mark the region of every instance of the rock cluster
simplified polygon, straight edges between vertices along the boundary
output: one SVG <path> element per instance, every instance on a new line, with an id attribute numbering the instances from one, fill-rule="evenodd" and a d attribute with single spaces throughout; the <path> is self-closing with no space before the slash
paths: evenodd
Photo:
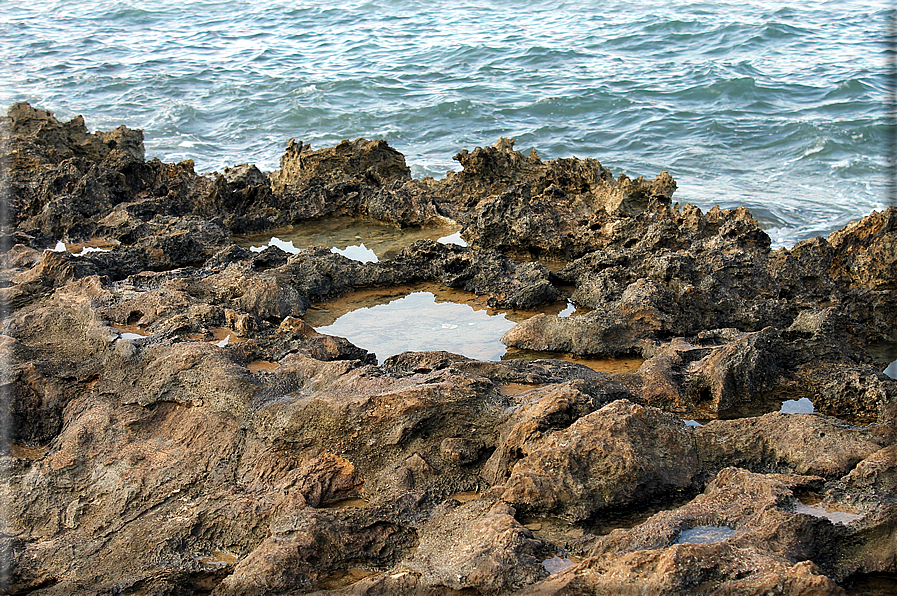
<path id="1" fill-rule="evenodd" d="M 27 104 L 14 104 L 0 126 L 0 175 L 6 212 L 0 234 L 2 327 L 0 361 L 4 437 L 0 465 L 0 592 L 12 594 L 416 595 L 593 594 L 845 594 L 845 589 L 892 590 L 897 572 L 897 381 L 883 374 L 897 343 L 897 208 L 876 212 L 832 234 L 772 252 L 768 238 L 745 209 L 702 211 L 672 204 L 675 182 L 665 171 L 652 181 L 615 178 L 598 161 L 524 156 L 507 140 L 455 156 L 464 169 L 441 180 L 413 180 L 402 156 L 382 141 L 357 140 L 317 151 L 292 139 L 276 173 L 241 164 L 220 174 L 196 175 L 191 162 L 145 161 L 141 131 L 88 132 L 81 117 L 65 123 Z M 569 296 L 585 313 L 570 317 L 539 315 L 520 322 L 503 339 L 511 347 L 594 356 L 639 356 L 646 361 L 633 373 L 603 373 L 560 359 L 481 361 L 443 352 L 406 352 L 383 361 L 345 339 L 321 334 L 302 319 L 311 305 L 355 290 L 431 281 L 477 294 L 504 308 L 533 309 Z M 458 224 L 470 248 L 419 240 L 388 261 L 363 264 L 315 246 L 292 256 L 273 246 L 257 254 L 235 245 L 231 235 L 342 215 L 365 216 L 400 227 Z M 46 247 L 102 238 L 109 250 L 75 254 Z M 783 401 L 807 398 L 815 413 L 779 413 Z M 532 257 L 563 261 L 550 270 Z"/>

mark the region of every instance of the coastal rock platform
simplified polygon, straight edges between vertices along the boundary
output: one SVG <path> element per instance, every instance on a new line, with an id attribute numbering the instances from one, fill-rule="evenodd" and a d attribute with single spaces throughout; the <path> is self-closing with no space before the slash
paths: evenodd
<path id="1" fill-rule="evenodd" d="M 5 210 L 0 236 L 0 384 L 4 435 L 0 460 L 0 594 L 282 595 L 801 594 L 890 593 L 897 576 L 897 381 L 882 372 L 897 356 L 897 207 L 872 213 L 832 234 L 776 250 L 746 208 L 702 210 L 672 203 L 676 182 L 664 171 L 651 180 L 615 177 L 595 159 L 542 159 L 516 151 L 508 138 L 455 156 L 464 168 L 441 179 L 413 179 L 402 155 L 383 142 L 360 139 L 317 150 L 290 139 L 279 170 L 267 174 L 248 164 L 200 176 L 189 162 L 146 161 L 141 130 L 89 133 L 81 117 L 62 124 L 51 113 L 19 102 L 0 123 L 0 174 Z M 483 361 L 442 351 L 406 352 L 384 360 L 343 338 L 320 333 L 303 319 L 314 305 L 356 290 L 431 282 L 477 294 L 496 307 L 534 311 L 568 298 L 585 312 L 572 317 L 540 313 L 517 323 L 502 339 L 508 347 L 592 357 L 639 357 L 645 360 L 635 372 L 602 373 L 575 362 L 550 358 Z M 363 263 L 315 246 L 293 255 L 273 246 L 256 253 L 236 245 L 232 236 L 342 216 L 367 218 L 400 228 L 455 226 L 469 246 L 418 240 L 387 261 Z M 788 414 L 780 405 L 808 400 L 813 411 Z"/>

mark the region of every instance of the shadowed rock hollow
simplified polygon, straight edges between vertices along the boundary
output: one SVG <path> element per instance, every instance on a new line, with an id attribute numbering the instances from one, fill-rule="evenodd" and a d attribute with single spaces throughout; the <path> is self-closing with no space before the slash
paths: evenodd
<path id="1" fill-rule="evenodd" d="M 2 590 L 12 594 L 358 594 L 842 594 L 850 586 L 893 585 L 897 562 L 897 381 L 881 373 L 897 355 L 897 208 L 871 214 L 830 235 L 775 251 L 747 209 L 703 211 L 671 204 L 676 182 L 664 171 L 653 180 L 616 178 L 595 159 L 524 157 L 508 139 L 455 156 L 464 168 L 442 180 L 412 180 L 402 155 L 382 141 L 358 140 L 316 150 L 291 139 L 276 173 L 241 164 L 220 174 L 196 175 L 191 162 L 145 161 L 141 132 L 121 127 L 109 133 L 89 133 L 81 117 L 61 124 L 48 112 L 15 103 L 2 121 L 2 186 L 7 213 L 2 228 L 0 375 L 6 433 L 0 464 Z M 465 290 L 505 308 L 535 309 L 568 297 L 586 313 L 573 316 L 537 315 L 518 324 L 502 339 L 508 346 L 596 357 L 630 355 L 646 359 L 635 373 L 600 373 L 578 363 L 549 359 L 484 362 L 445 352 L 406 352 L 383 361 L 345 339 L 321 334 L 303 319 L 310 306 L 357 290 L 428 282 Z M 457 225 L 469 248 L 419 240 L 388 261 L 362 264 L 317 246 L 290 255 L 273 246 L 257 254 L 235 245 L 231 235 L 345 215 L 364 217 L 401 227 Z M 779 413 L 783 400 L 811 401 L 814 413 Z M 46 250 L 57 244 L 101 244 L 106 250 L 75 252 Z M 551 270 L 533 257 L 552 259 Z"/>

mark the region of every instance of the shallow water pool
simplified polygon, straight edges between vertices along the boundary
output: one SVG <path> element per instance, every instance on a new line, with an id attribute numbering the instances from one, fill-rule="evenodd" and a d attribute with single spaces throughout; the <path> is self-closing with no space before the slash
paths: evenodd
<path id="1" fill-rule="evenodd" d="M 339 217 L 312 221 L 260 234 L 232 236 L 238 245 L 258 253 L 272 245 L 294 255 L 311 246 L 330 247 L 333 252 L 361 262 L 377 262 L 394 258 L 404 248 L 419 240 L 426 239 L 448 244 L 466 245 L 457 227 L 435 227 L 402 229 L 364 218 Z"/>
<path id="2" fill-rule="evenodd" d="M 543 561 L 542 565 L 547 572 L 552 575 L 559 573 L 575 565 L 580 560 L 565 553 L 559 553 L 554 556 Z"/>
<path id="3" fill-rule="evenodd" d="M 697 526 L 687 530 L 681 531 L 675 543 L 678 544 L 684 544 L 713 543 L 725 540 L 735 534 L 736 530 L 726 526 L 718 526 L 706 525 L 704 526 Z"/>
<path id="4" fill-rule="evenodd" d="M 446 351 L 481 360 L 499 360 L 506 350 L 499 338 L 516 324 L 504 314 L 473 304 L 440 300 L 431 291 L 416 291 L 397 297 L 385 303 L 359 307 L 341 315 L 330 324 L 319 326 L 314 324 L 315 316 L 306 315 L 306 320 L 321 333 L 343 337 L 360 347 L 376 354 L 381 364 L 388 357 L 407 351 Z"/>
<path id="5" fill-rule="evenodd" d="M 640 365 L 642 359 L 576 359 L 560 354 L 510 350 L 500 341 L 502 336 L 517 323 L 540 313 L 573 317 L 577 311 L 571 303 L 561 301 L 537 311 L 518 311 L 488 307 L 487 297 L 448 288 L 435 283 L 427 283 L 357 291 L 332 300 L 314 305 L 306 312 L 304 319 L 320 333 L 344 337 L 357 346 L 376 354 L 380 364 L 388 357 L 408 351 L 445 351 L 480 360 L 555 358 L 578 362 L 605 372 L 630 372 Z"/>
<path id="6" fill-rule="evenodd" d="M 782 405 L 779 411 L 782 413 L 789 413 L 793 414 L 800 413 L 811 413 L 815 412 L 815 405 L 807 398 L 801 398 L 796 400 L 786 400 L 782 402 Z"/>

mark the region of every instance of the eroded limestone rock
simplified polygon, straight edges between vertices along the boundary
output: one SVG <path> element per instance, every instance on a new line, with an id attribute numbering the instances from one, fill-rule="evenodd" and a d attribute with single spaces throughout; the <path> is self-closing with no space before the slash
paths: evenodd
<path id="1" fill-rule="evenodd" d="M 10 593 L 59 594 L 577 594 L 582 593 L 837 594 L 858 576 L 895 573 L 897 381 L 882 374 L 897 327 L 894 281 L 896 208 L 873 214 L 831 235 L 775 251 L 749 211 L 670 206 L 675 183 L 664 171 L 654 180 L 615 178 L 595 159 L 541 159 L 516 152 L 510 139 L 457 155 L 464 169 L 441 180 L 411 180 L 404 158 L 384 142 L 360 140 L 316 151 L 293 141 L 271 176 L 246 163 L 213 175 L 197 175 L 190 161 L 173 164 L 144 160 L 141 131 L 88 132 L 81 117 L 60 124 L 50 113 L 17 103 L 3 120 L 2 182 L 12 209 L 2 229 L 0 380 L 10 432 L 0 455 L 0 588 Z M 404 353 L 375 366 L 376 357 L 344 340 L 319 333 L 302 319 L 310 305 L 357 290 L 426 281 L 473 292 L 495 307 L 529 309 L 570 297 L 585 314 L 531 317 L 506 334 L 509 345 L 584 355 L 638 355 L 647 359 L 637 372 L 608 374 L 561 360 L 481 362 L 446 352 Z M 230 233 L 271 228 L 336 214 L 371 217 L 402 227 L 457 221 L 470 248 L 420 242 L 382 263 L 358 263 L 318 246 L 291 256 L 274 247 L 256 254 L 234 245 Z M 99 235 L 109 251 L 75 254 L 44 249 L 88 240 Z M 688 532 L 704 525 L 732 531 L 717 542 L 685 543 Z M 780 414 L 782 400 L 809 399 L 815 413 Z M 559 573 L 541 562 L 569 551 L 580 557 Z M 515 260 L 525 254 L 563 260 L 562 267 Z M 606 533 L 617 517 L 635 521 Z"/>
<path id="2" fill-rule="evenodd" d="M 673 494 L 690 489 L 699 469 L 698 453 L 692 433 L 682 422 L 670 415 L 623 401 L 618 401 L 579 419 L 566 429 L 553 433 L 513 466 L 502 499 L 527 512 L 559 515 L 574 521 L 582 521 L 602 510 L 616 508 L 650 499 L 660 494 Z"/>

